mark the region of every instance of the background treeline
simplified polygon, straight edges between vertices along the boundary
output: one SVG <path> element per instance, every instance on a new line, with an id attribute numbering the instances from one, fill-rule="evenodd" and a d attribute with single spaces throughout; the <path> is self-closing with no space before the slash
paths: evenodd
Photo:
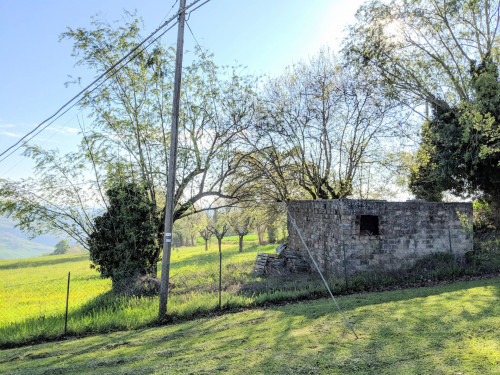
<path id="1" fill-rule="evenodd" d="M 256 208 L 235 208 L 210 212 L 203 211 L 186 217 L 179 220 L 175 223 L 172 242 L 174 246 L 197 246 L 201 243 L 205 242 L 204 238 L 211 240 L 215 238 L 212 232 L 213 228 L 225 224 L 228 226 L 227 237 L 234 237 L 234 241 L 241 242 L 242 238 L 252 233 L 256 238 L 259 245 L 270 244 L 276 244 L 285 241 L 287 237 L 286 218 L 283 212 L 260 206 Z"/>

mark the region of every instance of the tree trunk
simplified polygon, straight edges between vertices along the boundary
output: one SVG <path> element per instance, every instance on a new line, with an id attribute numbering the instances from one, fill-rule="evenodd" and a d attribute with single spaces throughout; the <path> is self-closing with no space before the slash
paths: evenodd
<path id="1" fill-rule="evenodd" d="M 208 239 L 205 239 L 205 251 L 208 251 Z"/>
<path id="2" fill-rule="evenodd" d="M 264 239 L 263 237 L 265 228 L 263 226 L 259 225 L 256 226 L 258 237 L 259 245 L 264 245 Z"/>
<path id="3" fill-rule="evenodd" d="M 243 237 L 245 236 L 240 234 L 239 237 L 239 252 L 242 252 L 243 246 Z"/>

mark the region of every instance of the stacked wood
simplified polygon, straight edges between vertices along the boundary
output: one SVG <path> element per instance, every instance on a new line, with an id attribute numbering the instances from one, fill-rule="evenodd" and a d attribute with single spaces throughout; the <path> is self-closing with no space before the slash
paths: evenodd
<path id="1" fill-rule="evenodd" d="M 303 273 L 310 272 L 310 267 L 308 262 L 300 253 L 288 250 L 285 244 L 279 254 L 258 253 L 254 264 L 253 273 L 259 276 L 267 276 L 272 275 L 276 276 L 294 273 Z"/>
<path id="2" fill-rule="evenodd" d="M 259 253 L 258 252 L 254 265 L 253 272 L 254 274 L 262 276 L 262 275 L 266 274 L 266 271 L 268 263 L 269 262 L 277 258 L 279 254 Z"/>

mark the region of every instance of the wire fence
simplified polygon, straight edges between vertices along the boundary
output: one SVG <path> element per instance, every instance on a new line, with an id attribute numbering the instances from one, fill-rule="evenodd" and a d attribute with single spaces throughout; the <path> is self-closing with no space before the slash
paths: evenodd
<path id="1" fill-rule="evenodd" d="M 142 326 L 155 321 L 158 311 L 159 277 L 140 277 L 144 270 L 124 269 L 121 275 L 123 283 L 116 282 L 114 291 L 112 280 L 101 278 L 98 272 L 89 268 L 88 256 L 80 256 L 75 259 L 70 258 L 66 260 L 62 257 L 41 257 L 34 261 L 21 260 L 0 265 L 0 347 L 14 343 L 32 342 L 38 339 L 54 338 L 69 334 L 105 331 L 115 328 L 128 328 Z M 198 310 L 201 305 L 206 311 L 221 308 L 228 295 L 233 294 L 249 274 L 245 269 L 251 269 L 251 258 L 248 253 L 240 254 L 232 248 L 227 258 L 245 257 L 243 261 L 236 259 L 225 259 L 225 254 L 212 246 L 208 252 L 200 252 L 198 260 L 184 256 L 180 250 L 174 250 L 174 257 L 183 258 L 180 263 L 174 264 L 171 271 L 170 295 L 174 309 L 185 311 L 191 308 Z M 65 272 L 60 264 L 70 264 L 74 260 L 79 260 L 75 271 Z"/>
<path id="2" fill-rule="evenodd" d="M 76 269 L 69 272 L 63 269 L 70 263 L 50 264 L 52 257 L 48 257 L 46 269 L 36 265 L 23 269 L 0 263 L 0 346 L 68 335 L 141 327 L 156 322 L 158 311 L 158 284 L 146 278 L 139 280 L 136 286 L 141 293 L 134 291 L 127 296 L 113 293 L 111 280 L 101 278 L 97 272 L 89 269 L 88 257 L 80 256 Z M 188 318 L 219 310 L 285 301 L 323 297 L 328 294 L 317 273 L 256 275 L 252 272 L 257 252 L 275 253 L 276 245 L 260 246 L 255 242 L 245 243 L 244 252 L 239 252 L 237 243 L 225 243 L 220 254 L 216 245 L 205 251 L 204 245 L 173 250 L 172 259 L 168 313 L 170 317 Z M 474 248 L 459 262 L 452 261 L 453 257 L 440 255 L 429 259 L 418 267 L 398 273 L 375 272 L 353 273 L 350 253 L 355 251 L 344 242 L 341 257 L 340 273 L 325 275 L 332 292 L 336 295 L 422 280 L 452 279 L 461 276 L 500 271 L 500 235 L 490 232 L 477 234 L 474 240 Z M 440 254 L 449 254 L 452 241 L 442 236 L 438 247 L 442 250 Z"/>
<path id="3" fill-rule="evenodd" d="M 35 282 L 23 283 L 11 282 L 3 287 L 0 293 L 0 344 L 5 344 L 10 341 L 14 341 L 18 338 L 23 338 L 23 341 L 33 339 L 39 336 L 54 337 L 64 335 L 68 329 L 68 319 L 80 314 L 82 307 L 87 305 L 96 298 L 108 292 L 111 286 L 109 281 L 96 277 L 80 276 L 76 275 L 72 277 L 68 271 L 67 275 L 50 279 L 46 278 Z"/>
<path id="4" fill-rule="evenodd" d="M 58 314 L 63 311 L 66 291 L 64 280 L 60 278 L 46 280 L 36 282 L 13 285 L 4 287 L 0 304 L 1 317 L 3 322 L 9 324 L 16 323 L 27 318 L 40 319 L 44 319 Z"/>

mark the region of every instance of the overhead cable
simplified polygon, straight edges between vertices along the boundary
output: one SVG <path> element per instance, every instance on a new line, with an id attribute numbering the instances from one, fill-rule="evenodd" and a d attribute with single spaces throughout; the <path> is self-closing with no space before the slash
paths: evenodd
<path id="1" fill-rule="evenodd" d="M 102 79 L 106 78 L 89 92 L 90 93 L 94 91 L 126 65 L 178 23 L 176 22 L 150 42 L 147 46 L 142 49 L 137 53 L 134 53 L 149 40 L 152 38 L 181 14 L 203 0 L 195 0 L 163 23 L 147 37 L 139 43 L 129 52 L 78 93 L 65 103 L 53 114 L 39 124 L 33 129 L 22 137 L 14 144 L 9 147 L 0 154 L 1 160 L 0 158 L 0 163 L 11 155 L 30 140 L 59 118 L 66 113 L 84 98 L 80 98 L 76 103 L 75 100 L 82 96 L 85 93 L 94 85 Z M 207 0 L 189 12 L 192 13 L 211 0 Z M 129 57 L 130 59 L 117 69 L 116 68 Z M 31 137 L 26 141 L 24 141 L 27 137 Z M 113 71 L 111 75 L 107 76 L 107 75 Z M 9 153 L 12 149 L 13 151 Z"/>

